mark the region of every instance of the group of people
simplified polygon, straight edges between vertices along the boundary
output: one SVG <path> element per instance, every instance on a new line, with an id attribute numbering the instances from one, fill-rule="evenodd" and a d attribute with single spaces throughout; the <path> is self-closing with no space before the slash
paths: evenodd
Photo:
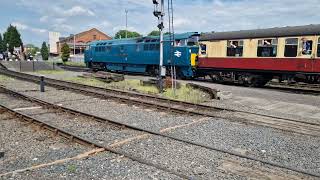
<path id="1" fill-rule="evenodd" d="M 0 60 L 4 60 L 8 61 L 13 60 L 20 60 L 24 58 L 22 57 L 20 52 L 18 51 L 14 51 L 12 54 L 9 50 L 9 52 L 5 51 L 7 52 L 0 52 Z"/>

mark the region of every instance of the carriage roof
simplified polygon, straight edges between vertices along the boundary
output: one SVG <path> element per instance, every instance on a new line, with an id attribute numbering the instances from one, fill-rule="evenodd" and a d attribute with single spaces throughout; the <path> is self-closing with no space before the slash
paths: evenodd
<path id="1" fill-rule="evenodd" d="M 205 34 L 200 37 L 200 41 L 217 40 L 222 40 L 243 39 L 263 38 L 278 37 L 282 37 L 299 36 L 316 35 L 320 35 L 320 24 L 316 24 L 318 25 L 295 26 L 291 27 L 290 26 L 284 27 L 280 27 L 264 29 L 248 30 L 235 31 L 225 32 L 217 32 L 209 33 Z"/>

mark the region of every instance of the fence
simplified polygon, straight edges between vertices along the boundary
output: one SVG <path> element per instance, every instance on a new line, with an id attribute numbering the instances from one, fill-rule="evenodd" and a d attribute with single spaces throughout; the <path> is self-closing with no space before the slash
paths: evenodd
<path id="1" fill-rule="evenodd" d="M 8 69 L 11 69 L 16 71 L 25 72 L 30 72 L 42 70 L 58 70 L 61 68 L 57 67 L 56 63 L 52 62 L 34 61 L 0 61 L 0 63 Z"/>

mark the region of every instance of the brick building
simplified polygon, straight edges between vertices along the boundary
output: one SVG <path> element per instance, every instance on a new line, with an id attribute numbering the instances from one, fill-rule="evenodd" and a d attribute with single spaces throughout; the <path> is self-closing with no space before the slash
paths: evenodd
<path id="1" fill-rule="evenodd" d="M 84 54 L 83 53 L 87 46 L 87 44 L 93 41 L 102 40 L 108 40 L 112 39 L 111 37 L 102 32 L 95 28 L 80 33 L 79 34 L 71 35 L 68 37 L 60 38 L 58 43 L 57 44 L 58 53 L 60 54 L 61 52 L 61 48 L 64 43 L 67 43 L 69 46 L 71 50 L 71 54 L 73 54 L 74 50 L 74 46 L 75 48 L 75 53 L 76 55 L 80 54 Z"/>

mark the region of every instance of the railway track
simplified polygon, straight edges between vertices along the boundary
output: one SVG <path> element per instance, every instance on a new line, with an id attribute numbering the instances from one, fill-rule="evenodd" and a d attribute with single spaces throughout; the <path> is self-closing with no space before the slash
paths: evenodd
<path id="1" fill-rule="evenodd" d="M 32 115 L 28 115 L 8 107 L 4 105 L 0 104 L 0 112 L 3 113 L 8 112 L 13 116 L 24 122 L 31 123 L 38 126 L 42 129 L 47 130 L 66 139 L 73 141 L 82 145 L 89 146 L 93 148 L 103 149 L 106 151 L 122 156 L 126 157 L 132 160 L 148 166 L 151 166 L 163 171 L 173 174 L 181 178 L 185 179 L 189 179 L 189 177 L 185 175 L 166 168 L 158 165 L 151 162 L 120 151 L 116 150 L 112 148 L 84 138 L 74 133 L 69 132 L 61 128 L 44 121 L 36 118 Z M 35 115 L 44 115 L 49 114 L 53 112 L 58 114 L 59 113 L 66 113 L 70 115 L 77 116 L 77 117 L 82 116 L 90 118 L 94 118 L 100 122 L 104 122 L 108 121 L 101 118 L 96 117 L 83 113 L 71 110 L 72 109 L 63 108 L 59 106 L 43 101 L 30 97 L 25 96 L 17 92 L 12 91 L 4 88 L 0 86 L 0 93 L 5 93 L 15 97 L 16 98 L 20 98 L 33 103 L 37 103 L 42 108 L 52 111 L 48 112 L 38 113 Z"/>
<path id="2" fill-rule="evenodd" d="M 314 136 L 320 136 L 320 124 L 318 123 L 306 122 L 298 120 L 278 117 L 249 112 L 230 109 L 226 109 L 215 107 L 191 103 L 168 99 L 160 97 L 137 93 L 118 90 L 95 87 L 53 79 L 46 78 L 46 84 L 57 88 L 69 90 L 104 99 L 111 99 L 122 103 L 138 105 L 154 108 L 164 111 L 168 111 L 176 113 L 217 118 L 222 118 L 243 123 L 264 126 L 292 132 Z M 0 73 L 21 79 L 33 82 L 38 82 L 41 80 L 38 76 L 27 74 L 6 70 L 0 70 Z"/>
<path id="3" fill-rule="evenodd" d="M 265 88 L 279 90 L 296 93 L 302 93 L 318 95 L 320 94 L 320 84 L 303 84 L 299 83 L 291 84 L 281 83 L 273 82 L 269 82 L 268 84 L 260 88 Z M 71 71 L 80 72 L 88 72 L 92 71 L 90 69 L 85 67 L 69 66 L 64 65 L 62 66 L 58 66 L 61 67 L 63 69 Z M 195 80 L 193 81 L 200 82 L 207 82 L 211 83 L 211 81 L 201 80 Z M 229 83 L 233 85 L 239 85 L 236 83 Z"/>
<path id="4" fill-rule="evenodd" d="M 50 110 L 49 112 L 43 113 L 36 113 L 43 115 L 47 113 L 59 113 L 68 114 L 77 117 L 85 117 L 90 121 L 96 121 L 104 124 L 109 123 L 120 128 L 124 128 L 144 133 L 144 135 L 152 135 L 170 139 L 176 141 L 203 148 L 210 150 L 219 152 L 227 154 L 241 158 L 250 160 L 258 162 L 278 168 L 287 170 L 292 171 L 303 174 L 308 176 L 320 178 L 320 175 L 304 171 L 293 167 L 289 167 L 279 164 L 260 159 L 253 157 L 234 152 L 228 150 L 220 149 L 202 144 L 197 143 L 187 140 L 181 139 L 162 133 L 140 128 L 126 124 L 117 122 L 109 119 L 103 118 L 68 108 L 57 105 L 19 93 L 1 86 L 0 87 L 0 93 L 4 93 L 17 98 L 34 103 L 45 109 Z M 179 172 L 176 172 L 143 159 L 138 158 L 120 151 L 115 150 L 111 147 L 102 145 L 98 143 L 82 138 L 76 134 L 70 133 L 58 127 L 53 126 L 46 122 L 36 119 L 29 115 L 27 115 L 7 107 L 0 104 L 0 108 L 1 112 L 7 111 L 24 121 L 35 124 L 42 128 L 46 129 L 65 138 L 72 140 L 81 144 L 87 145 L 98 148 L 102 148 L 110 152 L 120 155 L 122 155 L 134 161 L 151 166 L 164 171 L 168 172 L 177 176 L 186 179 L 191 178 Z M 1 110 L 1 108 L 4 109 L 6 110 Z"/>
<path id="5" fill-rule="evenodd" d="M 320 84 L 308 84 L 296 83 L 292 84 L 280 83 L 274 82 L 270 82 L 265 86 L 268 88 L 284 90 L 293 92 L 297 92 L 308 93 L 318 95 L 320 94 Z"/>

